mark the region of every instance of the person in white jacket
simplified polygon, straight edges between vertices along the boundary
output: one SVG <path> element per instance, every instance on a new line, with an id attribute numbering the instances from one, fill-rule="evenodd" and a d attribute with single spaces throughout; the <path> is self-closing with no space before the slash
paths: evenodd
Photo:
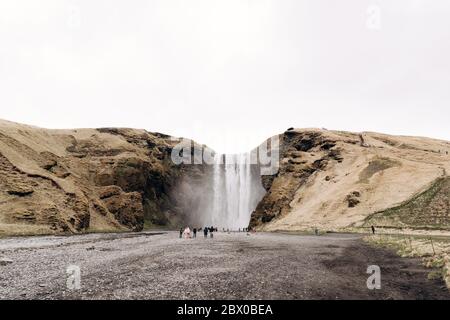
<path id="1" fill-rule="evenodd" d="M 184 234 L 184 238 L 187 239 L 189 239 L 191 236 L 191 231 L 189 227 L 186 227 L 183 234 Z"/>

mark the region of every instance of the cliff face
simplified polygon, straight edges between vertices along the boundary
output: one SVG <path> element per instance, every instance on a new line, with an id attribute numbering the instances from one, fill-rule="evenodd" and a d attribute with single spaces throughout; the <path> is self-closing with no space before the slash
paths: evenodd
<path id="1" fill-rule="evenodd" d="M 206 212 L 210 212 L 213 186 L 213 167 L 205 165 L 174 165 L 171 159 L 172 150 L 179 141 L 168 136 L 143 130 L 110 128 L 70 130 L 48 130 L 0 120 L 0 235 L 98 231 L 141 230 L 146 226 L 153 227 L 162 226 L 172 228 L 188 224 L 199 225 Z M 274 175 L 261 177 L 266 193 L 251 216 L 250 227 L 262 230 L 303 230 L 315 227 L 330 230 L 340 230 L 350 227 L 365 227 L 376 226 L 450 229 L 450 194 L 448 173 L 450 169 L 450 142 L 424 138 L 392 136 L 374 133 L 354 133 L 314 129 L 289 130 L 280 135 L 280 170 Z"/>
<path id="2" fill-rule="evenodd" d="M 370 227 L 371 223 L 379 226 L 398 227 L 427 228 L 431 226 L 444 229 L 450 228 L 450 210 L 448 189 L 445 178 L 450 169 L 450 143 L 427 138 L 392 136 L 374 133 L 354 133 L 313 129 L 291 130 L 280 135 L 280 170 L 275 176 L 262 176 L 262 181 L 267 193 L 251 216 L 250 227 L 266 231 L 285 230 L 309 230 L 314 227 L 332 230 L 339 230 L 349 227 Z M 417 200 L 411 205 L 410 201 L 423 193 L 429 197 L 425 200 Z M 399 206 L 398 210 L 387 210 Z"/>
<path id="3" fill-rule="evenodd" d="M 152 226 L 174 226 L 184 223 L 190 210 L 184 207 L 185 200 L 182 196 L 175 197 L 172 191 L 180 180 L 203 175 L 205 168 L 201 166 L 175 166 L 170 159 L 172 149 L 177 142 L 166 135 L 131 129 L 112 129 L 48 130 L 4 121 L 0 121 L 0 234 L 30 234 L 93 231 L 142 230 L 145 224 Z"/>

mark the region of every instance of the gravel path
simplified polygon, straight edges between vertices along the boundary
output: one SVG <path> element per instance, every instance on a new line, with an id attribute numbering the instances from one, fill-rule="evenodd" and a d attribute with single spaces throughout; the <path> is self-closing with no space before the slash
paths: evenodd
<path id="1" fill-rule="evenodd" d="M 7 262 L 0 264 L 0 299 L 7 299 L 450 299 L 450 294 L 441 280 L 427 280 L 427 274 L 431 271 L 421 266 L 419 260 L 401 258 L 389 251 L 371 247 L 364 243 L 359 235 L 330 234 L 323 236 L 290 235 L 275 233 L 262 233 L 247 235 L 243 233 L 214 233 L 214 239 L 204 239 L 202 235 L 195 239 L 178 239 L 178 232 L 144 233 L 95 234 L 60 237 L 53 236 L 0 239 L 0 258 Z M 381 269 L 381 290 L 368 290 L 366 285 L 368 265 L 379 265 Z M 79 266 L 81 271 L 81 290 L 67 290 L 67 268 L 71 265 Z"/>

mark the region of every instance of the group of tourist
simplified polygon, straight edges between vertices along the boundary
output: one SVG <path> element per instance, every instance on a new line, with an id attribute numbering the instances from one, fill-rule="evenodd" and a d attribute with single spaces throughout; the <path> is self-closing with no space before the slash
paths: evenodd
<path id="1" fill-rule="evenodd" d="M 182 228 L 180 228 L 179 234 L 179 238 L 183 238 L 188 239 L 197 237 L 197 232 L 203 232 L 204 238 L 207 238 L 209 233 L 210 238 L 213 238 L 213 234 L 218 231 L 218 228 L 212 226 L 210 227 L 196 228 L 190 229 L 190 227 Z M 237 231 L 223 228 L 223 232 L 228 232 L 226 233 L 235 232 L 249 232 L 248 228 L 239 228 Z"/>
<path id="2" fill-rule="evenodd" d="M 218 229 L 212 226 L 211 227 L 195 228 L 192 229 L 192 230 L 188 227 L 184 228 L 186 229 L 181 228 L 180 230 L 179 237 L 187 239 L 192 238 L 196 238 L 197 234 L 197 232 L 202 232 L 203 230 L 204 238 L 207 238 L 209 232 L 210 238 L 213 238 L 213 233 L 218 231 Z"/>
<path id="3" fill-rule="evenodd" d="M 250 230 L 247 228 L 238 228 L 238 230 L 236 231 L 237 230 L 227 229 L 223 228 L 223 232 L 228 232 L 226 233 L 234 232 L 247 232 Z"/>

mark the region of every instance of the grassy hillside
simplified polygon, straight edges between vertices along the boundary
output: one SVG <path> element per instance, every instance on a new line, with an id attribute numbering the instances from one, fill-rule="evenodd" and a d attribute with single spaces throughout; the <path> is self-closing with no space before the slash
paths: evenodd
<path id="1" fill-rule="evenodd" d="M 395 136 L 370 132 L 356 133 L 318 129 L 294 129 L 286 132 L 280 136 L 280 171 L 272 177 L 263 177 L 267 194 L 258 206 L 252 216 L 251 226 L 260 230 L 273 231 L 303 231 L 315 228 L 338 231 L 369 226 L 373 224 L 394 227 L 405 227 L 445 229 L 450 227 L 448 209 L 449 183 L 447 178 L 442 178 L 450 169 L 450 142 L 421 137 Z"/>
<path id="2" fill-rule="evenodd" d="M 370 215 L 365 221 L 365 226 L 374 225 L 388 227 L 407 227 L 421 229 L 443 229 L 450 230 L 450 177 L 446 176 L 435 180 L 429 188 L 415 196 L 411 199 L 406 201 L 398 206 Z"/>

